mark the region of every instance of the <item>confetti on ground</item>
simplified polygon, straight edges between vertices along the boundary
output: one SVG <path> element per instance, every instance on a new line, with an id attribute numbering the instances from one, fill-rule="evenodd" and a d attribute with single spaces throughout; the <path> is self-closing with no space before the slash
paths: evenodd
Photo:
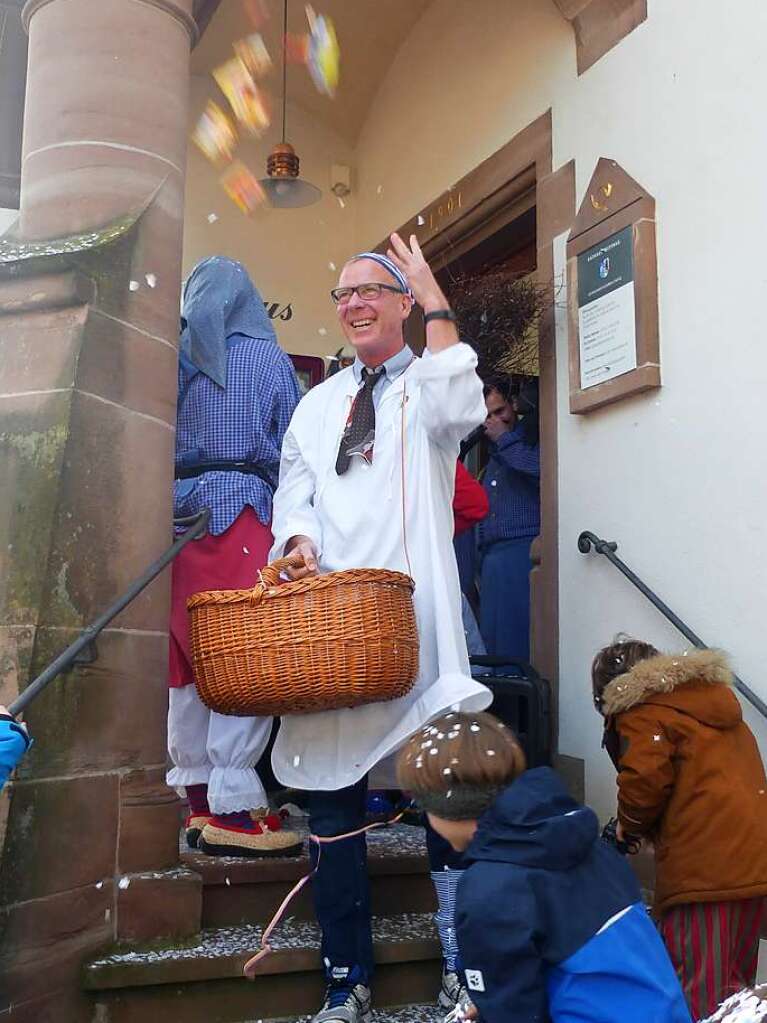
<path id="1" fill-rule="evenodd" d="M 118 884 L 119 889 L 123 890 L 127 890 L 129 887 L 131 882 L 129 877 L 122 877 Z"/>
<path id="2" fill-rule="evenodd" d="M 266 195 L 259 181 L 246 165 L 237 160 L 221 177 L 220 182 L 227 194 L 243 213 L 250 214 L 266 201 Z"/>
<path id="3" fill-rule="evenodd" d="M 215 164 L 222 164 L 231 160 L 238 140 L 237 132 L 231 120 L 220 106 L 210 99 L 191 136 L 192 140 L 209 160 Z"/>
<path id="4" fill-rule="evenodd" d="M 132 293 L 138 291 L 140 286 L 139 282 L 135 280 L 131 280 L 129 284 L 129 289 Z"/>
<path id="5" fill-rule="evenodd" d="M 148 286 L 153 289 L 157 286 L 157 279 L 156 275 L 152 273 L 145 274 L 145 279 Z"/>

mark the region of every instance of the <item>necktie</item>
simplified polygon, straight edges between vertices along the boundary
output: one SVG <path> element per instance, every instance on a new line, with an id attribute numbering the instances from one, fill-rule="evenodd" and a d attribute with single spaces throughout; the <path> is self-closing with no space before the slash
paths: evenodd
<path id="1" fill-rule="evenodd" d="M 373 399 L 373 389 L 384 376 L 384 368 L 374 371 L 363 368 L 362 373 L 363 382 L 354 400 L 350 417 L 340 443 L 336 464 L 336 472 L 340 475 L 348 471 L 352 455 L 359 455 L 372 463 L 375 434 L 375 409 Z"/>

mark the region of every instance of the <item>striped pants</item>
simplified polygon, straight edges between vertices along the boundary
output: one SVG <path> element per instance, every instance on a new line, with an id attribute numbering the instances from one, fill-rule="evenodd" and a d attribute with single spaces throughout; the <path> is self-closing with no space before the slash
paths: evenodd
<path id="1" fill-rule="evenodd" d="M 755 983 L 760 934 L 764 918 L 765 903 L 763 898 L 747 900 L 684 904 L 673 907 L 661 916 L 660 931 L 680 980 L 694 1020 L 701 1020 L 714 1013 L 719 1004 L 732 994 Z"/>

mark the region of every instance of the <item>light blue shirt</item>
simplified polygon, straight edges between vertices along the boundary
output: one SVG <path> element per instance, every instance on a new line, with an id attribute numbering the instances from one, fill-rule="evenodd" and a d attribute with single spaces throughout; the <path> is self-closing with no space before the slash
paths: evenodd
<path id="1" fill-rule="evenodd" d="M 395 381 L 410 365 L 415 357 L 409 346 L 405 345 L 402 349 L 383 363 L 381 367 L 384 371 L 384 378 L 373 388 L 373 407 L 377 409 L 382 397 Z M 362 386 L 362 370 L 366 367 L 357 355 L 352 366 L 352 371 L 358 385 Z"/>

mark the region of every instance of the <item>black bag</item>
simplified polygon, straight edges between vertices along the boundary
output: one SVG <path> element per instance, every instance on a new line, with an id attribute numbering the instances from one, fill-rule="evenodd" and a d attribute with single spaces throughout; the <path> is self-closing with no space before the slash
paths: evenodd
<path id="1" fill-rule="evenodd" d="M 470 661 L 471 667 L 484 669 L 481 673 L 471 672 L 474 678 L 489 688 L 493 694 L 493 704 L 487 709 L 515 732 L 526 755 L 528 767 L 551 766 L 551 703 L 550 686 L 547 680 L 541 678 L 532 666 L 526 662 L 515 658 L 498 656 L 471 656 Z"/>

